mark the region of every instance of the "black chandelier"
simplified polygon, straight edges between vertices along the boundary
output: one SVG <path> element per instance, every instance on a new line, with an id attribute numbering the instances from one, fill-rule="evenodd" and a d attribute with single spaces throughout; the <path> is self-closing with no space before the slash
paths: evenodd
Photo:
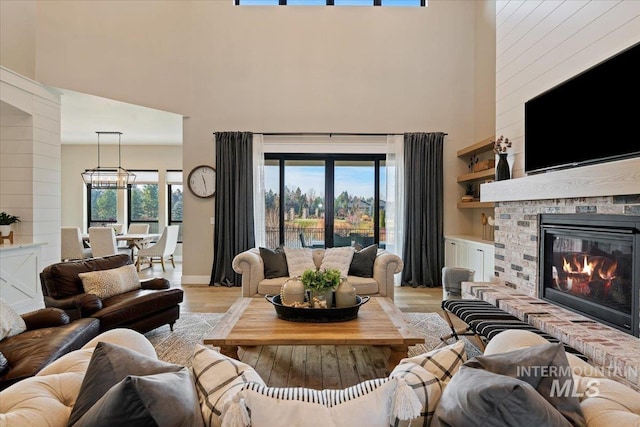
<path id="1" fill-rule="evenodd" d="M 121 167 L 121 138 L 122 132 L 110 131 L 96 131 L 98 138 L 98 164 L 96 168 L 86 170 L 81 174 L 85 185 L 91 185 L 91 189 L 125 189 L 134 183 L 136 178 L 135 174 Z M 100 135 L 118 135 L 118 167 L 100 167 Z"/>

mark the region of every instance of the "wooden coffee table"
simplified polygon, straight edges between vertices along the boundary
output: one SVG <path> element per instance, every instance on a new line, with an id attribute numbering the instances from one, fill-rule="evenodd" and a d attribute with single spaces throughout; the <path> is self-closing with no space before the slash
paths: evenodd
<path id="1" fill-rule="evenodd" d="M 365 304 L 360 307 L 357 318 L 349 321 L 329 323 L 311 323 L 286 321 L 278 318 L 274 306 L 263 297 L 241 297 L 233 304 L 214 329 L 202 342 L 207 345 L 219 346 L 222 354 L 238 359 L 238 346 L 301 345 L 360 345 L 387 346 L 391 349 L 387 364 L 389 372 L 404 358 L 408 356 L 408 346 L 424 343 L 425 338 L 404 320 L 404 315 L 388 297 L 373 297 Z"/>

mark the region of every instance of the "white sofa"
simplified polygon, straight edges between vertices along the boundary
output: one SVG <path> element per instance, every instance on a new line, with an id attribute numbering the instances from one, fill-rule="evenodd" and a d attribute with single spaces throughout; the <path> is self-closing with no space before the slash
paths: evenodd
<path id="1" fill-rule="evenodd" d="M 51 364 L 34 376 L 11 386 L 0 393 L 0 427 L 61 427 L 66 426 L 77 397 L 93 351 L 98 342 L 103 341 L 126 347 L 152 358 L 158 358 L 150 342 L 142 335 L 129 329 L 113 329 L 98 336 L 81 349 L 67 354 Z M 574 371 L 574 380 L 577 385 L 576 390 L 580 397 L 580 406 L 589 427 L 640 426 L 640 394 L 626 386 L 602 377 L 589 365 L 567 353 L 570 366 Z M 210 390 L 216 402 L 223 400 L 220 395 L 213 395 L 228 383 L 230 388 L 240 389 L 237 382 L 229 381 L 222 375 L 223 371 L 250 381 L 258 387 L 263 383 L 252 368 L 212 351 L 204 349 L 217 361 L 200 360 L 207 369 L 199 372 L 195 361 L 192 375 L 200 391 Z M 547 342 L 537 335 L 527 331 L 511 330 L 497 335 L 487 346 L 485 355 L 496 354 Z M 357 407 L 357 411 L 349 414 L 366 425 L 366 419 L 380 409 L 375 407 L 369 411 L 361 406 L 369 403 L 364 400 L 348 403 Z M 212 406 L 201 400 L 201 409 L 205 425 L 210 425 Z M 248 420 L 255 426 L 261 425 L 258 419 L 249 420 L 240 418 L 229 421 L 227 425 L 247 425 Z M 429 408 L 437 405 L 441 396 L 440 387 L 436 385 L 434 394 L 429 397 Z M 296 412 L 295 407 L 291 416 L 300 421 L 283 425 L 306 425 L 305 414 Z M 593 384 L 595 379 L 598 385 L 598 393 L 583 393 L 588 386 Z M 224 404 L 222 414 L 217 414 L 215 425 L 219 425 L 230 406 Z M 376 425 L 388 425 L 388 419 L 380 420 Z M 404 359 L 396 369 L 401 372 L 403 363 L 412 359 Z M 195 358 L 201 356 L 203 346 L 197 349 Z M 464 345 L 459 341 L 456 349 L 463 349 Z M 522 425 L 527 425 L 527 419 L 521 419 Z M 286 413 L 280 412 L 278 416 L 284 417 Z M 430 358 L 437 358 L 432 351 Z M 220 370 L 214 373 L 213 366 Z M 400 425 L 409 425 L 406 420 Z M 239 399 L 228 399 L 238 403 Z M 446 391 L 446 383 L 441 386 Z M 379 406 L 379 402 L 374 402 L 374 406 Z"/>
<path id="2" fill-rule="evenodd" d="M 106 342 L 129 348 L 150 357 L 157 359 L 155 349 L 143 335 L 131 329 L 122 329 L 118 328 L 107 331 L 95 337 L 80 349 L 66 354 L 41 370 L 34 376 L 21 381 L 0 392 L 0 427 L 49 427 L 66 426 L 80 389 L 86 371 L 94 349 L 99 342 Z"/>
<path id="3" fill-rule="evenodd" d="M 596 368 L 572 354 L 566 353 L 569 365 L 572 370 L 575 387 L 572 393 L 579 397 L 581 407 L 587 426 L 592 427 L 640 427 L 640 394 L 629 387 L 606 377 Z M 488 355 L 503 353 L 547 343 L 545 339 L 539 335 L 532 332 L 514 329 L 504 331 L 496 335 L 487 345 L 483 354 Z"/>
<path id="4" fill-rule="evenodd" d="M 258 248 L 253 248 L 237 255 L 234 259 L 232 265 L 235 272 L 242 275 L 242 296 L 251 297 L 256 295 L 279 294 L 282 286 L 289 278 L 284 277 L 265 279 L 263 262 Z M 348 276 L 348 280 L 356 289 L 357 295 L 376 295 L 385 296 L 394 299 L 394 275 L 402 271 L 404 266 L 400 257 L 385 250 L 379 248 L 374 263 L 373 274 L 372 278 L 353 276 Z M 313 249 L 312 254 L 314 262 L 317 268 L 321 267 L 325 249 Z"/>

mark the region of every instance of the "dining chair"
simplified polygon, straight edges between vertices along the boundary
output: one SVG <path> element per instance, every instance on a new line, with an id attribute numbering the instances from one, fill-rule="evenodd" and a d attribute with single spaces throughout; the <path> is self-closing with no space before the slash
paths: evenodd
<path id="1" fill-rule="evenodd" d="M 113 227 L 109 226 L 110 227 L 89 227 L 89 241 L 91 248 L 94 257 L 103 257 L 116 254 L 121 253 L 117 246 L 115 231 Z"/>
<path id="2" fill-rule="evenodd" d="M 128 229 L 127 234 L 149 234 L 149 224 L 141 223 L 134 223 L 130 224 Z M 134 259 L 136 255 L 138 248 L 134 245 L 135 246 L 130 246 L 132 259 Z M 126 247 L 128 242 L 123 242 Z M 147 244 L 142 244 L 144 248 Z"/>
<path id="3" fill-rule="evenodd" d="M 148 234 L 149 232 L 149 224 L 139 223 L 133 223 L 135 224 L 130 224 L 128 229 L 127 234 Z"/>
<path id="4" fill-rule="evenodd" d="M 165 271 L 165 258 L 171 261 L 173 267 L 175 268 L 174 255 L 177 245 L 179 229 L 179 225 L 171 225 L 166 227 L 165 228 L 161 236 L 157 242 L 147 247 L 139 249 L 137 252 L 136 266 L 138 271 L 140 271 L 141 264 L 143 263 L 143 259 L 148 258 L 148 261 L 151 265 L 158 262 L 161 263 L 163 271 Z"/>
<path id="5" fill-rule="evenodd" d="M 81 231 L 79 227 L 63 226 L 61 229 L 61 259 L 62 261 L 83 259 L 93 257 L 91 248 L 85 248 L 83 243 Z"/>
<path id="6" fill-rule="evenodd" d="M 117 223 L 112 225 L 113 229 L 114 227 L 114 233 L 115 231 L 116 235 L 122 234 L 124 229 L 124 224 L 122 224 Z"/>

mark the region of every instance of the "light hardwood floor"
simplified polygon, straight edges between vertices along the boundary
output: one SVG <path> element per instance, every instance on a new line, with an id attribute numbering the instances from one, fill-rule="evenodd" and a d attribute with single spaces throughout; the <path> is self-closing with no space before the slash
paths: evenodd
<path id="1" fill-rule="evenodd" d="M 241 294 L 241 289 L 237 287 L 227 287 L 181 284 L 182 264 L 178 262 L 175 269 L 168 262 L 164 274 L 159 264 L 154 264 L 153 267 L 144 269 L 140 273 L 140 278 L 151 277 L 164 277 L 171 281 L 173 286 L 180 285 L 186 294 L 181 307 L 182 312 L 225 313 Z M 395 303 L 402 312 L 435 312 L 441 314 L 442 289 L 440 287 L 434 288 L 425 288 L 397 287 L 395 291 Z"/>
<path id="2" fill-rule="evenodd" d="M 354 385 L 365 380 L 388 375 L 387 362 L 389 358 L 389 349 L 385 346 L 355 345 L 351 346 L 315 345 L 282 345 L 270 346 L 241 347 L 238 352 L 241 361 L 252 366 L 270 387 L 305 387 L 319 389 L 340 389 Z M 141 278 L 150 277 L 164 277 L 171 281 L 173 286 L 180 286 L 185 292 L 181 309 L 181 313 L 225 313 L 241 294 L 241 287 L 215 287 L 203 285 L 181 284 L 181 264 L 177 262 L 175 270 L 169 263 L 164 274 L 160 265 L 155 265 L 140 272 Z M 395 290 L 395 304 L 402 312 L 434 312 L 442 315 L 441 305 L 442 288 L 422 288 L 400 287 Z M 457 327 L 462 326 L 459 319 L 454 321 Z"/>

